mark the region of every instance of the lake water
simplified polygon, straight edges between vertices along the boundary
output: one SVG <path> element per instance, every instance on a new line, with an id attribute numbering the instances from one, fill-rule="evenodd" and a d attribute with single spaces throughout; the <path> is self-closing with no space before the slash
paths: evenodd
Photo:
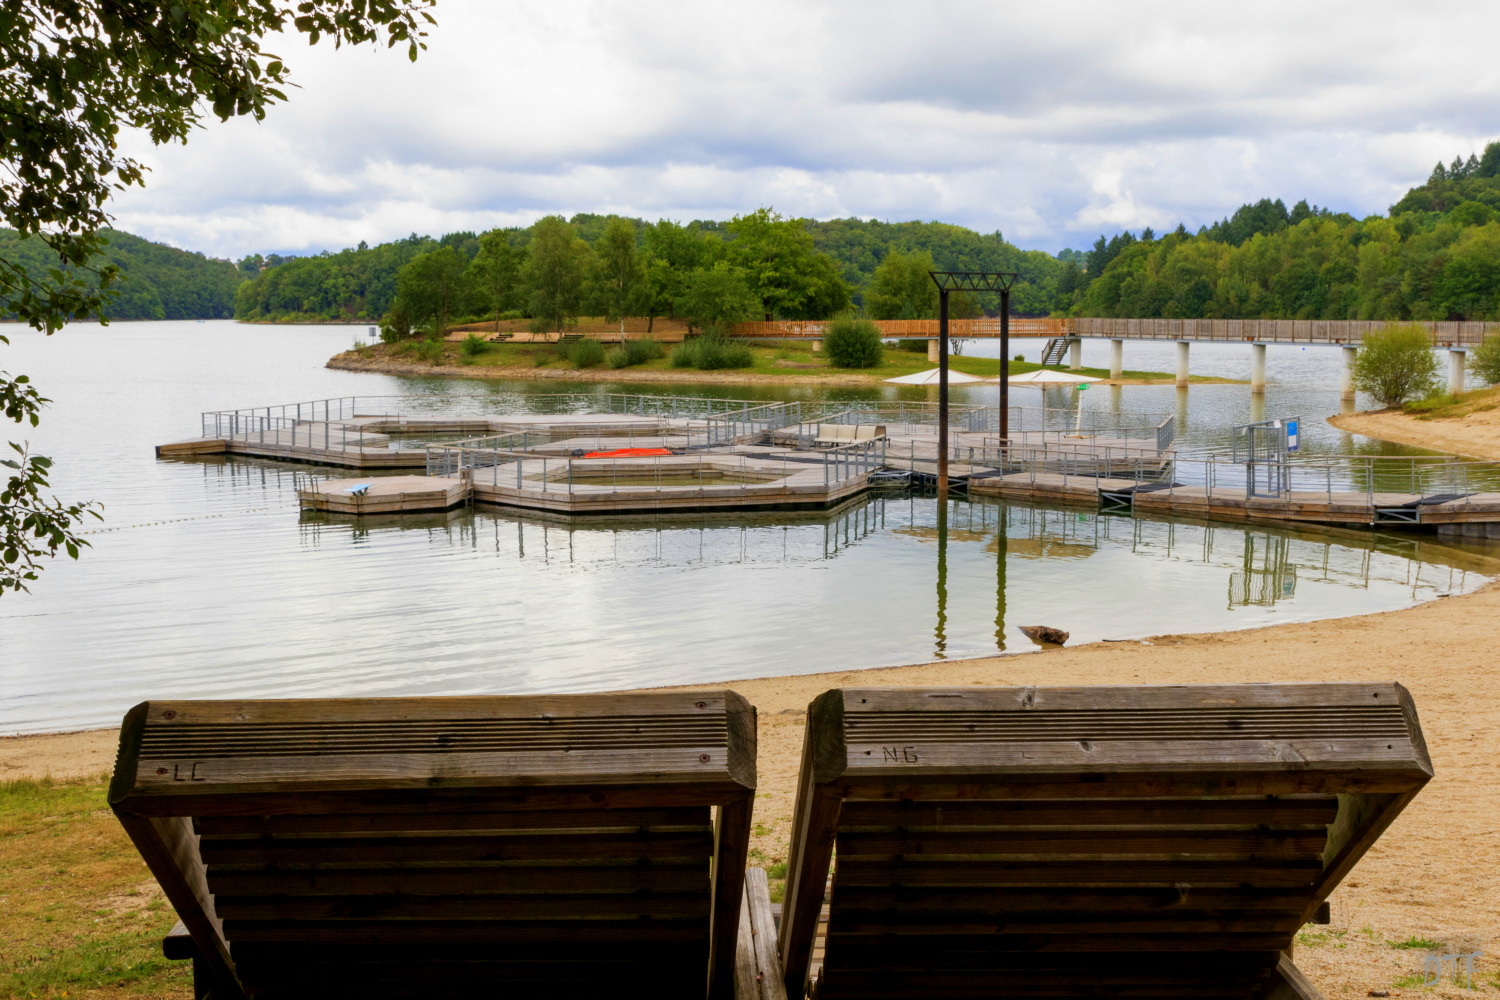
<path id="1" fill-rule="evenodd" d="M 1494 547 L 1440 543 L 1431 537 L 1176 523 L 1020 505 L 880 494 L 830 512 L 557 520 L 483 508 L 432 515 L 356 519 L 298 513 L 292 478 L 308 467 L 258 460 L 156 461 L 153 445 L 196 435 L 199 411 L 346 395 L 407 395 L 458 413 L 518 408 L 535 393 L 641 391 L 748 398 L 928 398 L 930 390 L 598 385 L 424 379 L 329 371 L 322 363 L 365 328 L 244 326 L 215 322 L 76 325 L 49 339 L 12 326 L 0 367 L 30 374 L 53 403 L 31 441 L 57 460 L 55 492 L 105 504 L 82 560 L 54 562 L 29 593 L 0 596 L 0 734 L 110 725 L 143 698 L 336 696 L 570 691 L 727 680 L 1033 650 L 1017 626 L 1045 623 L 1070 630 L 1074 642 L 1245 627 L 1391 609 L 1480 586 L 1500 565 Z M 1327 451 L 1391 451 L 1328 427 L 1320 418 L 1337 410 L 1338 350 L 1271 348 L 1271 389 L 1262 408 L 1243 386 L 1101 388 L 1082 394 L 1088 407 L 1179 413 L 1184 448 L 1220 446 L 1231 425 L 1264 416 L 1306 416 L 1308 446 Z M 1194 372 L 1245 377 L 1248 347 L 1194 345 Z M 1167 370 L 1173 366 L 1172 345 L 1126 344 L 1127 368 Z M 990 401 L 994 388 L 956 389 L 959 400 Z M 1103 362 L 1107 346 L 1088 342 L 1085 363 Z M 1051 393 L 1050 405 L 1072 405 L 1077 396 Z"/>

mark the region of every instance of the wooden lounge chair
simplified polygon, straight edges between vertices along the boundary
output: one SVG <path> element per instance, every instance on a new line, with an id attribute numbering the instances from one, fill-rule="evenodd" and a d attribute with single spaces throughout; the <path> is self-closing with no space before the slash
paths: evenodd
<path id="1" fill-rule="evenodd" d="M 755 777 L 755 710 L 733 691 L 532 697 L 145 702 L 126 715 L 109 801 L 191 935 L 168 940 L 169 953 L 193 955 L 199 997 L 473 997 L 600 997 L 627 991 L 632 984 L 658 997 L 730 997 Z"/>
<path id="2" fill-rule="evenodd" d="M 956 997 L 1210 997 L 1275 1000 L 1320 997 L 1289 961 L 1294 934 L 1433 773 L 1408 692 L 1396 684 L 1278 684 L 1225 686 L 878 690 L 830 690 L 810 706 L 779 945 L 789 997 L 839 998 Z"/>

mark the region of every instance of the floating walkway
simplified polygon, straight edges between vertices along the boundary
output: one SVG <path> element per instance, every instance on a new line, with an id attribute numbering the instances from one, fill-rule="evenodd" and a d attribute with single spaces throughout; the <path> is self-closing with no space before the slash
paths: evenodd
<path id="1" fill-rule="evenodd" d="M 203 414 L 203 436 L 158 447 L 159 457 L 186 458 L 222 453 L 359 469 L 359 478 L 309 476 L 297 488 L 299 503 L 306 509 L 359 515 L 443 510 L 473 502 L 565 515 L 827 508 L 892 479 L 929 483 L 938 471 L 936 407 L 911 403 L 773 403 L 676 397 L 528 396 L 527 404 L 559 412 L 473 416 L 408 411 L 409 401 L 351 398 Z M 1076 414 L 1013 407 L 1008 440 L 995 436 L 996 412 L 979 406 L 951 406 L 948 475 L 952 488 L 980 496 L 1086 507 L 1113 513 L 1185 516 L 1204 519 L 1434 530 L 1441 534 L 1500 537 L 1500 465 L 1444 458 L 1306 455 L 1182 454 L 1176 450 L 1171 417 L 1087 412 L 1069 428 Z"/>

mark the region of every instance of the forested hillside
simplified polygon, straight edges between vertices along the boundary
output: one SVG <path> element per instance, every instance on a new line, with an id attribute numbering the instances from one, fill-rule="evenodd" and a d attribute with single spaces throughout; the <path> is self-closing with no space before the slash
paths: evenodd
<path id="1" fill-rule="evenodd" d="M 1481 155 L 1438 165 L 1426 183 L 1411 190 L 1392 207 L 1390 216 L 1358 220 L 1299 202 L 1289 211 L 1280 200 L 1243 206 L 1232 216 L 1193 235 L 1181 229 L 1160 238 L 1148 230 L 1137 236 L 1129 232 L 1098 241 L 1080 263 L 1068 262 L 1055 309 L 1069 315 L 1153 318 L 1230 318 L 1500 320 L 1500 143 L 1491 143 Z"/>
<path id="2" fill-rule="evenodd" d="M 1000 237 L 941 223 L 785 219 L 763 208 L 726 222 L 696 221 L 686 224 L 581 214 L 566 220 L 554 216 L 530 227 L 453 233 L 436 240 L 414 235 L 398 242 L 281 262 L 241 262 L 257 276 L 238 291 L 235 316 L 244 320 L 381 319 L 395 303 L 413 323 L 431 322 L 439 310 L 448 319 L 506 314 L 567 317 L 579 314 L 670 316 L 713 324 L 760 318 L 823 318 L 847 307 L 864 305 L 872 314 L 913 315 L 935 310 L 936 296 L 923 287 L 901 290 L 880 269 L 931 267 L 953 270 L 1016 270 L 1022 275 L 1012 299 L 1015 313 L 1040 315 L 1053 308 L 1064 264 L 1046 252 L 1020 250 Z M 422 281 L 408 271 L 406 297 L 399 297 L 399 273 L 407 265 L 430 276 Z M 441 306 L 427 293 L 442 284 Z M 538 246 L 548 260 L 537 260 Z"/>
<path id="3" fill-rule="evenodd" d="M 123 320 L 228 318 L 233 315 L 235 290 L 245 277 L 232 263 L 154 243 L 124 232 L 104 230 L 108 242 L 98 266 L 114 264 L 120 272 L 108 312 L 110 318 Z M 39 238 L 22 238 L 14 230 L 0 229 L 0 259 L 14 262 L 38 275 L 57 265 L 57 257 Z"/>

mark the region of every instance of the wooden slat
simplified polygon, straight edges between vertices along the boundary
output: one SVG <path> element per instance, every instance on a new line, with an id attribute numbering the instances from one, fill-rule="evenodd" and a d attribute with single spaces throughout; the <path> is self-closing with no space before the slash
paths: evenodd
<path id="1" fill-rule="evenodd" d="M 427 810 L 380 814 L 359 814 L 267 816 L 213 816 L 196 818 L 195 830 L 205 838 L 322 836 L 359 836 L 398 832 L 407 835 L 429 832 L 471 832 L 619 830 L 651 828 L 710 828 L 711 816 L 706 807 L 646 809 L 551 810 L 527 812 L 456 813 Z"/>
<path id="2" fill-rule="evenodd" d="M 358 944 L 420 944 L 444 942 L 491 945 L 569 941 L 581 949 L 595 943 L 708 942 L 708 929 L 703 920 L 649 920 L 629 921 L 530 921 L 523 923 L 489 921 L 460 922 L 447 920 L 390 922 L 353 920 L 335 921 L 224 921 L 226 937 L 235 942 L 300 942 Z"/>
<path id="3" fill-rule="evenodd" d="M 421 896 L 504 895 L 528 893 L 643 893 L 700 891 L 708 893 L 709 867 L 706 861 L 677 864 L 658 860 L 644 866 L 632 858 L 607 866 L 587 864 L 433 868 L 297 869 L 264 868 L 216 872 L 211 875 L 213 890 L 222 895 L 274 895 L 297 896 L 344 895 L 388 895 Z"/>
<path id="4" fill-rule="evenodd" d="M 715 845 L 707 832 L 699 833 L 597 834 L 565 836 L 538 835 L 360 838 L 258 840 L 203 840 L 200 845 L 201 857 L 211 870 L 274 865 L 284 868 L 326 866 L 343 868 L 364 864 L 405 864 L 428 865 L 440 863 L 480 864 L 484 862 L 711 857 Z"/>
<path id="5" fill-rule="evenodd" d="M 1333 795 L 1301 798 L 1246 797 L 1242 798 L 1157 800 L 1147 799 L 1093 799 L 1085 810 L 1075 801 L 998 801 L 926 802 L 910 800 L 895 802 L 847 802 L 839 824 L 842 830 L 894 827 L 917 828 L 940 826 L 948 830 L 972 826 L 995 828 L 1055 827 L 1165 827 L 1173 829 L 1227 827 L 1326 827 L 1337 815 L 1338 803 Z"/>
<path id="6" fill-rule="evenodd" d="M 943 830 L 912 832 L 839 833 L 835 852 L 842 861 L 882 856 L 900 860 L 901 865 L 945 857 L 963 857 L 974 860 L 1066 859 L 1075 862 L 1106 860 L 1133 862 L 1137 860 L 1297 861 L 1319 859 L 1327 837 L 1323 831 L 1283 831 L 1197 830 L 1178 833 L 1156 830 L 1027 831 Z"/>
<path id="7" fill-rule="evenodd" d="M 1310 890 L 1322 873 L 1322 865 L 1316 859 L 1286 862 L 1202 861 L 1198 860 L 1138 861 L 1122 864 L 1117 860 L 1079 861 L 1060 859 L 1049 861 L 944 860 L 901 865 L 898 869 L 882 858 L 865 861 L 853 860 L 841 862 L 838 872 L 839 884 L 875 886 L 889 885 L 893 876 L 908 885 L 952 886 L 997 885 L 1037 886 L 1049 884 L 1160 887 L 1186 883 L 1196 886 L 1243 886 L 1268 889 L 1297 887 Z"/>
<path id="8" fill-rule="evenodd" d="M 217 895 L 214 908 L 221 919 L 228 921 L 323 921 L 347 918 L 361 921 L 454 920 L 518 921 L 574 919 L 613 920 L 648 919 L 707 919 L 711 907 L 707 892 L 675 894 L 537 894 L 494 896 L 296 896 L 246 897 Z"/>

